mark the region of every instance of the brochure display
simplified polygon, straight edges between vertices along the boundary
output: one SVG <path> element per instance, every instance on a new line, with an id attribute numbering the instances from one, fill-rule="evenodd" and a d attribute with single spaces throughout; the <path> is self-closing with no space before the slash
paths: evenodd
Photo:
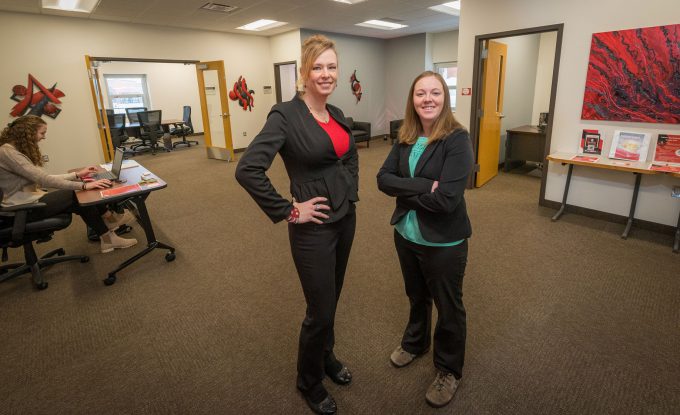
<path id="1" fill-rule="evenodd" d="M 609 157 L 610 158 L 634 161 L 645 161 L 647 157 L 647 154 L 651 137 L 649 133 L 645 133 L 622 131 L 617 130 L 614 134 L 610 150 Z"/>

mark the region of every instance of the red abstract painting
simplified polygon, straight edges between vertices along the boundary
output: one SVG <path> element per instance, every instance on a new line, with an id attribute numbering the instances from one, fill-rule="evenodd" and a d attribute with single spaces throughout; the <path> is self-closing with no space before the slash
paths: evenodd
<path id="1" fill-rule="evenodd" d="M 680 25 L 663 26 L 597 33 L 593 33 L 581 119 L 600 120 L 659 123 L 680 124 Z"/>

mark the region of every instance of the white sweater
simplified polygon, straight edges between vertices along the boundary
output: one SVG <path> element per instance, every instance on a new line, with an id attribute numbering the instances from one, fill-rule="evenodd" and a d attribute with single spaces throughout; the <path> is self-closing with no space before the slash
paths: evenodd
<path id="1" fill-rule="evenodd" d="M 59 175 L 50 175 L 43 169 L 34 165 L 28 157 L 9 144 L 3 144 L 0 148 L 0 187 L 3 192 L 2 206 L 6 207 L 35 202 L 47 192 L 39 189 L 43 187 L 51 188 L 77 190 L 82 189 L 82 182 L 78 181 L 75 173 L 71 173 Z"/>

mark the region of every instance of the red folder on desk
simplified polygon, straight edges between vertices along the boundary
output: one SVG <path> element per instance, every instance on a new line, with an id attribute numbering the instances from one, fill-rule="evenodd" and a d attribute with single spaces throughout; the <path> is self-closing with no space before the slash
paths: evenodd
<path id="1" fill-rule="evenodd" d="M 142 190 L 138 183 L 131 185 L 123 186 L 110 189 L 102 190 L 100 193 L 102 198 L 117 196 L 132 192 Z"/>

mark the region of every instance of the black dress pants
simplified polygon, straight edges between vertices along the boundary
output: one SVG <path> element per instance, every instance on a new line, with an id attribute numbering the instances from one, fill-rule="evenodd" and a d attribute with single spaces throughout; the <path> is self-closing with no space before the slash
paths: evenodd
<path id="1" fill-rule="evenodd" d="M 404 350 L 413 354 L 423 354 L 430 348 L 431 336 L 432 300 L 439 312 L 434 335 L 434 364 L 437 369 L 454 375 L 457 379 L 461 378 L 464 361 L 466 334 L 466 314 L 462 299 L 462 288 L 467 259 L 468 245 L 467 240 L 458 245 L 449 247 L 431 247 L 418 244 L 406 240 L 395 230 L 394 235 L 395 243 L 405 284 L 405 288 L 410 304 L 409 320 L 403 336 L 401 345 Z"/>
<path id="2" fill-rule="evenodd" d="M 334 336 L 334 321 L 337 302 L 339 298 L 356 227 L 356 214 L 352 211 L 337 222 L 319 225 L 312 223 L 294 225 L 289 223 L 289 237 L 293 259 L 298 273 L 307 305 L 305 317 L 302 324 L 299 341 L 297 387 L 315 402 L 319 402 L 325 398 L 327 393 L 321 383 L 324 377 L 324 358 L 333 358 Z"/>
<path id="3" fill-rule="evenodd" d="M 101 216 L 107 211 L 105 205 L 99 205 L 83 207 L 79 205 L 74 191 L 61 189 L 49 192 L 40 198 L 38 201 L 47 204 L 44 208 L 33 211 L 27 217 L 29 221 L 51 217 L 61 213 L 74 213 L 80 216 L 87 225 L 95 230 L 99 236 L 109 231 Z"/>

